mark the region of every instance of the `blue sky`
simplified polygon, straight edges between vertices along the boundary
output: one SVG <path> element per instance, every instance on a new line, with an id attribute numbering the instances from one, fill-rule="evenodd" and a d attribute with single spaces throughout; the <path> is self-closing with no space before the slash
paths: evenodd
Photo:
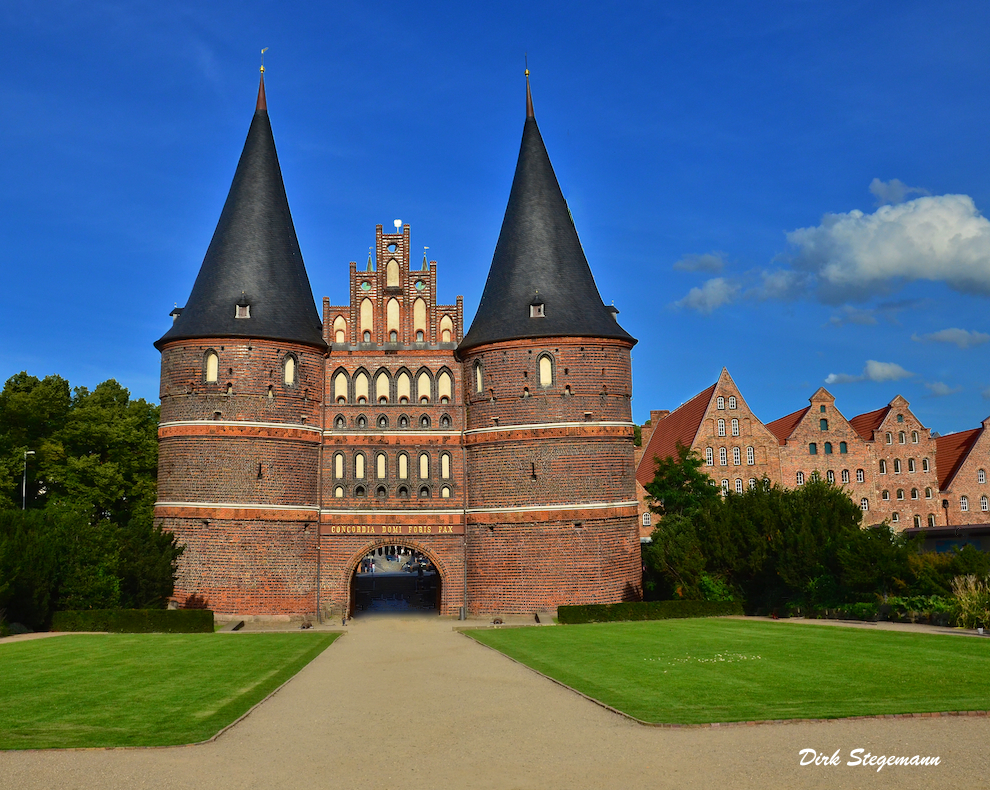
<path id="1" fill-rule="evenodd" d="M 604 300 L 619 307 L 621 324 L 641 341 L 634 350 L 634 417 L 643 422 L 651 408 L 673 408 L 711 384 L 726 365 L 757 415 L 766 422 L 802 407 L 819 385 L 828 387 L 847 418 L 905 395 L 924 424 L 943 433 L 974 427 L 990 413 L 990 224 L 983 214 L 990 210 L 990 3 L 848 2 L 487 3 L 31 2 L 8 0 L 0 7 L 5 69 L 0 94 L 5 110 L 0 145 L 3 259 L 0 265 L 0 380 L 22 370 L 41 377 L 54 372 L 87 387 L 113 376 L 139 397 L 157 401 L 159 357 L 151 343 L 167 330 L 171 306 L 185 303 L 219 215 L 254 109 L 260 49 L 266 53 L 268 105 L 294 220 L 316 299 L 345 300 L 348 261 L 365 261 L 377 223 L 409 222 L 414 250 L 426 245 L 438 263 L 441 302 L 464 294 L 467 321 L 477 307 L 504 211 L 523 125 L 523 54 L 528 52 L 537 118 Z"/>

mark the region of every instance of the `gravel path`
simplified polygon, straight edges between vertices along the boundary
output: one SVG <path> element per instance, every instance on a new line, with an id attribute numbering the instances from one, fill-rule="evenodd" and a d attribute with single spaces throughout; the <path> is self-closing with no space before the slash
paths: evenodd
<path id="1" fill-rule="evenodd" d="M 840 721 L 710 729 L 666 730 L 641 726 L 615 715 L 453 631 L 452 621 L 435 616 L 370 616 L 350 622 L 347 633 L 270 699 L 212 744 L 174 748 L 21 752 L 0 752 L 0 789 L 63 788 L 194 788 L 208 790 L 351 788 L 609 788 L 899 788 L 985 788 L 990 767 L 990 718 L 950 718 Z M 859 748 L 880 755 L 938 755 L 942 763 L 934 767 L 847 767 L 850 751 Z M 800 767 L 798 751 L 807 748 L 842 756 L 841 766 Z"/>

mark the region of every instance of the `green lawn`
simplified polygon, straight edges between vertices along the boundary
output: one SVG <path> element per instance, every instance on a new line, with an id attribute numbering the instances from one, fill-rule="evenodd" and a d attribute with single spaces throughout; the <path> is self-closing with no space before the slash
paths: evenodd
<path id="1" fill-rule="evenodd" d="M 72 635 L 12 643 L 0 643 L 0 749 L 173 745 L 200 741 L 211 737 L 299 671 L 334 641 L 338 634 L 314 633 L 284 634 L 138 634 Z"/>
<path id="2" fill-rule="evenodd" d="M 860 715 L 990 709 L 990 640 L 829 626 L 722 619 L 695 619 L 466 631 L 468 635 L 569 686 L 643 721 L 685 724 L 791 718 L 834 718 Z"/>

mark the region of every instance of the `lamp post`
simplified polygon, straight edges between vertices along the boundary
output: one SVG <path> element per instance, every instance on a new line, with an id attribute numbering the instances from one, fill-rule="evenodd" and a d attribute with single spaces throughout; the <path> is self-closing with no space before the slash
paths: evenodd
<path id="1" fill-rule="evenodd" d="M 35 451 L 25 451 L 24 456 L 22 480 L 22 511 L 26 509 L 26 481 L 27 459 L 29 455 L 36 455 Z"/>

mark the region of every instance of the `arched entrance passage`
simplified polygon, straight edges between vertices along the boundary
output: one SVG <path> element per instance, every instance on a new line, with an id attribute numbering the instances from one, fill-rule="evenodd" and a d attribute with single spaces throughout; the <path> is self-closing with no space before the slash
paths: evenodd
<path id="1" fill-rule="evenodd" d="M 347 612 L 352 616 L 375 612 L 405 613 L 422 612 L 439 614 L 442 606 L 442 595 L 446 573 L 436 554 L 415 541 L 383 538 L 370 543 L 350 561 L 348 568 L 349 577 Z"/>

